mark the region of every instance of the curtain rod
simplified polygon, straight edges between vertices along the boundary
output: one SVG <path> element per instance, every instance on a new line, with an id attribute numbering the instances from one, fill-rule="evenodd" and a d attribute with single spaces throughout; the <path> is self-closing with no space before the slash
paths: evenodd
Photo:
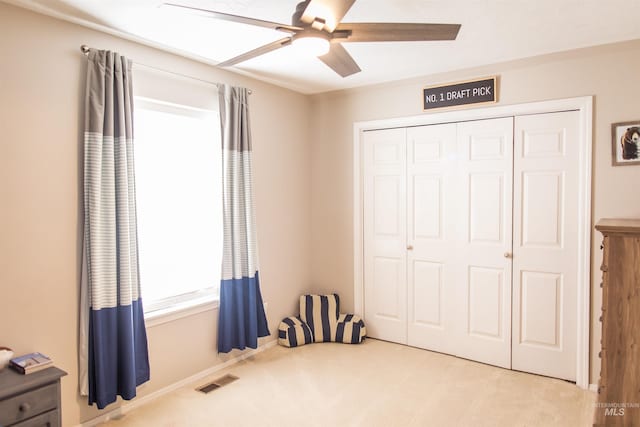
<path id="1" fill-rule="evenodd" d="M 186 78 L 199 81 L 204 83 L 218 86 L 218 83 L 202 79 L 188 75 L 171 71 L 157 67 L 145 64 L 134 61 L 133 60 L 134 64 L 153 69 L 163 72 L 167 73 L 172 74 Z M 88 56 L 90 49 L 90 47 L 84 44 L 80 46 L 81 52 L 86 56 Z M 252 90 L 248 88 L 248 94 L 252 95 Z"/>

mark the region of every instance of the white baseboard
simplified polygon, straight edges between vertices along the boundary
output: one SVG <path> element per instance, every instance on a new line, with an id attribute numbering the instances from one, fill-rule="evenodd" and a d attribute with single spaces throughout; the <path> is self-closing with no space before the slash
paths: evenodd
<path id="1" fill-rule="evenodd" d="M 277 340 L 272 340 L 256 348 L 224 362 L 211 367 L 200 372 L 141 397 L 131 401 L 124 401 L 122 405 L 99 416 L 78 425 L 77 427 L 93 427 L 110 420 L 119 418 L 125 414 L 141 406 L 151 402 L 162 396 L 187 385 L 198 381 L 219 371 L 224 369 L 274 346 L 277 344 Z"/>

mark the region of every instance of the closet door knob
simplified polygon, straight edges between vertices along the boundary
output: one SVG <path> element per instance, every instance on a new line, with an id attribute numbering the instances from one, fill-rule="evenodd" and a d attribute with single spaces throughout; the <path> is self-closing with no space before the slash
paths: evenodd
<path id="1" fill-rule="evenodd" d="M 411 245 L 407 245 L 407 250 L 413 250 L 413 246 Z"/>
<path id="2" fill-rule="evenodd" d="M 505 258 L 512 258 L 512 254 L 509 252 L 505 252 L 504 255 Z"/>

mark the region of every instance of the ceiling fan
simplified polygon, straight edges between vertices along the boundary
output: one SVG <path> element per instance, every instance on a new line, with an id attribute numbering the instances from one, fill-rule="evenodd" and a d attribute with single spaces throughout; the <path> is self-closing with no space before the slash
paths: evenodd
<path id="1" fill-rule="evenodd" d="M 297 5 L 290 25 L 277 23 L 224 13 L 190 6 L 164 2 L 163 6 L 184 9 L 215 18 L 245 24 L 269 28 L 290 34 L 288 36 L 235 57 L 218 64 L 223 67 L 230 66 L 267 53 L 291 44 L 303 46 L 305 50 L 313 51 L 319 59 L 341 76 L 346 77 L 362 70 L 341 43 L 360 42 L 416 41 L 430 41 L 455 40 L 460 28 L 460 24 L 396 23 L 344 23 L 340 22 L 356 0 L 305 0 Z"/>

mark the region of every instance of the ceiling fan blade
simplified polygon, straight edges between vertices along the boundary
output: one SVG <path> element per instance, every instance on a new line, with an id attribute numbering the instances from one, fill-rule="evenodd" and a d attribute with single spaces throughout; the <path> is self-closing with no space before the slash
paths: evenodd
<path id="1" fill-rule="evenodd" d="M 278 49 L 287 45 L 291 43 L 292 40 L 291 37 L 287 37 L 276 41 L 247 52 L 218 64 L 217 65 L 221 67 L 225 67 L 234 65 Z"/>
<path id="2" fill-rule="evenodd" d="M 203 16 L 239 23 L 262 27 L 294 33 L 302 30 L 302 28 L 290 25 L 277 23 L 240 16 L 189 6 L 171 3 L 163 3 L 163 7 L 177 8 L 181 10 L 189 11 Z"/>
<path id="3" fill-rule="evenodd" d="M 396 41 L 428 41 L 455 40 L 460 28 L 460 24 L 430 24 L 408 23 L 342 23 L 337 26 L 334 34 L 340 38 L 340 42 L 373 42 Z M 352 33 L 343 39 L 341 33 L 347 33 L 350 31 Z"/>
<path id="4" fill-rule="evenodd" d="M 345 15 L 355 2 L 355 0 L 310 0 L 301 18 L 302 22 L 309 24 L 313 23 L 316 18 L 324 21 L 324 29 L 330 32 L 334 30 Z"/>
<path id="5" fill-rule="evenodd" d="M 343 46 L 337 42 L 332 42 L 329 53 L 318 57 L 323 62 L 341 76 L 344 77 L 360 72 L 361 70 L 355 61 Z"/>

